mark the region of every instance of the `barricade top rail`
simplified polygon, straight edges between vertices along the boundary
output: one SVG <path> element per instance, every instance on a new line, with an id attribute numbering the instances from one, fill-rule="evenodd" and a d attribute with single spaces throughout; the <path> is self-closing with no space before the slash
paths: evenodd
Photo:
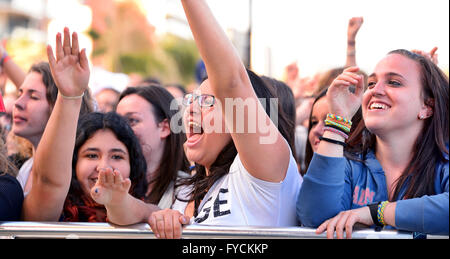
<path id="1" fill-rule="evenodd" d="M 107 223 L 71 223 L 49 222 L 0 222 L 0 238 L 8 239 L 23 238 L 54 238 L 77 239 L 154 239 L 155 237 L 149 225 L 147 224 L 138 224 L 130 226 L 118 226 Z M 319 235 L 315 234 L 315 229 L 299 227 L 271 228 L 267 227 L 208 226 L 193 225 L 189 225 L 184 228 L 182 238 L 185 239 L 321 239 L 326 238 L 325 234 Z M 356 229 L 351 236 L 355 239 L 413 239 L 412 233 L 392 230 L 385 230 L 377 232 L 373 229 Z M 448 239 L 448 236 L 429 236 L 429 238 L 444 238 Z"/>

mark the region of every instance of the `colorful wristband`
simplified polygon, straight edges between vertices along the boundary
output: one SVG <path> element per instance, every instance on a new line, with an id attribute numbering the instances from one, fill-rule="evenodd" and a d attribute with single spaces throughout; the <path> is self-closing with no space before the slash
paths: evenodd
<path id="1" fill-rule="evenodd" d="M 352 125 L 352 121 L 340 116 L 333 114 L 329 114 L 331 113 L 327 114 L 327 118 L 326 119 L 331 121 L 335 121 L 336 122 L 345 124 L 351 127 Z"/>
<path id="2" fill-rule="evenodd" d="M 379 203 L 375 203 L 367 205 L 369 208 L 372 220 L 374 224 L 378 227 L 384 227 L 378 220 L 378 208 L 381 203 L 382 202 L 377 202 Z"/>
<path id="3" fill-rule="evenodd" d="M 325 126 L 333 126 L 331 127 L 336 128 L 343 131 L 344 132 L 348 134 L 350 133 L 351 128 L 346 125 L 344 125 L 340 123 L 332 121 L 326 120 L 325 121 Z"/>
<path id="4" fill-rule="evenodd" d="M 350 137 L 347 134 L 340 129 L 335 128 L 330 126 L 325 126 L 324 129 L 324 131 L 327 131 L 332 132 L 341 136 L 345 139 L 347 140 Z"/>
<path id="5" fill-rule="evenodd" d="M 377 216 L 378 220 L 379 223 L 384 226 L 387 225 L 384 220 L 384 212 L 388 203 L 390 202 L 386 201 L 383 201 L 385 202 L 381 202 L 378 206 Z"/>

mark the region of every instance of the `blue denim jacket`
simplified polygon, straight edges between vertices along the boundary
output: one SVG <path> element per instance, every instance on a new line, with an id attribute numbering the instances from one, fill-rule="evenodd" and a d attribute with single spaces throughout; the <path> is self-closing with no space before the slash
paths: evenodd
<path id="1" fill-rule="evenodd" d="M 326 220 L 336 216 L 339 212 L 359 208 L 375 202 L 388 200 L 388 194 L 385 175 L 381 166 L 374 153 L 370 151 L 363 162 L 354 161 L 343 157 L 339 158 L 326 157 L 318 154 L 314 154 L 300 191 L 297 203 L 297 216 L 304 227 L 317 227 Z M 446 162 L 441 162 L 436 166 L 435 183 L 435 195 L 405 200 L 402 199 L 406 190 L 403 188 L 397 200 L 395 219 L 397 229 L 414 232 L 420 232 L 428 234 L 449 235 L 449 156 L 445 154 Z"/>

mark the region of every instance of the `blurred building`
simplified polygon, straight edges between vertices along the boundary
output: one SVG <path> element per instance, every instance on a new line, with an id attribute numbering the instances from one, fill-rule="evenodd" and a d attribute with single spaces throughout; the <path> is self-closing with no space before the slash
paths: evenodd
<path id="1" fill-rule="evenodd" d="M 226 32 L 237 50 L 242 60 L 246 66 L 250 67 L 251 53 L 251 39 L 252 17 L 252 0 L 217 1 L 211 0 L 207 0 L 218 21 Z M 157 34 L 161 35 L 167 33 L 175 35 L 182 38 L 191 39 L 192 35 L 181 4 L 179 0 L 135 0 L 141 2 L 141 6 L 147 11 L 147 17 L 150 23 L 155 26 Z M 225 7 L 232 8 L 236 12 L 231 15 L 222 11 L 226 9 Z"/>
<path id="2" fill-rule="evenodd" d="M 14 33 L 24 34 L 24 32 L 28 32 L 29 35 L 37 40 L 45 39 L 46 35 L 47 18 L 47 14 L 46 10 L 47 0 L 35 0 L 31 1 L 21 0 L 0 0 L 0 38 L 4 39 L 12 37 Z"/>

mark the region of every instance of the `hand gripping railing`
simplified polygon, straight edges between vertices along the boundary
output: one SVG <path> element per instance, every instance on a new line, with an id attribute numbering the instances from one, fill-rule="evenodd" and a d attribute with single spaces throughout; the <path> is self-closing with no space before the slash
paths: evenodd
<path id="1" fill-rule="evenodd" d="M 154 239 L 155 237 L 148 224 L 139 224 L 131 226 L 122 227 L 106 223 L 72 223 L 38 222 L 0 222 L 0 238 L 10 239 L 19 238 L 53 238 L 76 239 Z M 213 226 L 189 225 L 184 228 L 182 238 L 185 239 L 318 239 L 326 238 L 326 234 L 316 235 L 314 229 L 299 227 L 273 228 L 263 227 L 247 227 Z M 385 230 L 378 232 L 372 229 L 357 229 L 353 231 L 352 238 L 357 239 L 413 239 L 412 233 L 392 230 Z M 443 238 L 448 239 L 448 236 L 428 236 L 428 238 Z"/>

